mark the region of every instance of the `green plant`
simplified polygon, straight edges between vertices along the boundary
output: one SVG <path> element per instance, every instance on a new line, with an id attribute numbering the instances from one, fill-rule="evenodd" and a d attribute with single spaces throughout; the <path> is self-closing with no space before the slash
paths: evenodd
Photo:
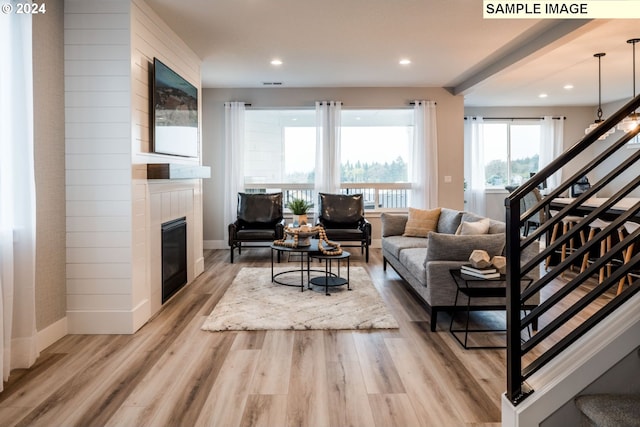
<path id="1" fill-rule="evenodd" d="M 301 215 L 306 214 L 309 209 L 313 207 L 313 203 L 308 203 L 304 200 L 299 198 L 294 198 L 288 202 L 286 206 L 293 214 L 297 215 Z"/>

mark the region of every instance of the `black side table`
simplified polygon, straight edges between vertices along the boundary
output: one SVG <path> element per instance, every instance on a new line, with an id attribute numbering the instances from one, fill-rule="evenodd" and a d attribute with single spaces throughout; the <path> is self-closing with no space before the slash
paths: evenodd
<path id="1" fill-rule="evenodd" d="M 506 332 L 506 329 L 469 329 L 469 323 L 472 298 L 506 298 L 506 276 L 502 275 L 498 278 L 486 279 L 464 274 L 459 269 L 451 269 L 450 273 L 457 287 L 454 305 L 454 312 L 452 313 L 449 331 L 458 342 L 466 349 L 504 349 L 507 345 L 499 346 L 472 346 L 468 345 L 468 335 L 471 333 L 502 332 Z M 464 329 L 454 329 L 453 324 L 458 305 L 458 300 L 460 293 L 467 297 L 466 312 L 466 319 Z M 506 305 L 498 307 L 489 307 L 485 310 L 506 310 Z M 526 276 L 521 279 L 528 286 L 534 281 Z M 464 333 L 464 341 L 459 338 L 458 333 Z"/>
<path id="2" fill-rule="evenodd" d="M 309 280 L 309 289 L 312 285 L 325 286 L 325 293 L 328 297 L 330 294 L 328 291 L 329 287 L 340 286 L 347 285 L 347 290 L 351 291 L 350 284 L 350 253 L 343 250 L 340 255 L 326 255 L 321 253 L 321 252 L 310 254 L 310 258 L 314 258 L 325 261 L 325 276 L 314 277 Z M 340 276 L 340 262 L 346 259 L 347 263 L 347 274 L 346 278 Z M 333 261 L 337 261 L 337 265 L 338 269 L 336 274 L 332 270 L 332 265 Z"/>

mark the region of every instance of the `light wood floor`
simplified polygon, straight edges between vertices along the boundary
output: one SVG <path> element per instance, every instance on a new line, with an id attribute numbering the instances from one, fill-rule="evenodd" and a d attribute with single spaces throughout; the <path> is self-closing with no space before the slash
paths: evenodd
<path id="1" fill-rule="evenodd" d="M 358 255 L 351 264 L 366 267 L 380 293 L 400 324 L 399 330 L 377 331 L 305 331 L 207 332 L 199 330 L 201 325 L 242 267 L 270 265 L 268 250 L 244 250 L 233 265 L 228 262 L 228 251 L 206 251 L 206 272 L 166 304 L 162 311 L 134 335 L 69 335 L 45 350 L 31 370 L 14 371 L 0 396 L 0 426 L 366 426 L 431 426 L 500 426 L 500 396 L 505 390 L 505 350 L 464 350 L 448 333 L 448 316 L 443 314 L 436 333 L 430 332 L 429 318 L 393 270 L 383 271 L 380 250 L 372 250 L 370 262 L 366 265 Z"/>

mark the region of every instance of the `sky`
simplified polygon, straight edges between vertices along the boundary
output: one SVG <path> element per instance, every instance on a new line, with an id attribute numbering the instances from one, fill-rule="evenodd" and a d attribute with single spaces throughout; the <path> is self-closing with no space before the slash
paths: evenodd
<path id="1" fill-rule="evenodd" d="M 348 160 L 352 163 L 359 161 L 363 163 L 390 162 L 401 156 L 407 163 L 409 159 L 410 131 L 402 127 L 343 127 L 341 137 L 341 158 L 343 164 Z M 315 143 L 316 137 L 315 128 L 299 127 L 285 128 L 285 173 L 300 172 L 311 172 L 315 166 Z"/>

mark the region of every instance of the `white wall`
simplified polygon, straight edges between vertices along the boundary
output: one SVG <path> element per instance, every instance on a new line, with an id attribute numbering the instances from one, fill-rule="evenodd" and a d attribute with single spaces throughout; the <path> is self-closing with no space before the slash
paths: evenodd
<path id="1" fill-rule="evenodd" d="M 96 0 L 65 0 L 65 121 L 67 240 L 67 314 L 69 333 L 133 333 L 152 315 L 150 282 L 151 262 L 151 238 L 150 199 L 144 166 L 133 167 L 132 163 L 167 162 L 170 158 L 149 154 L 149 59 L 156 55 L 200 87 L 199 59 L 155 14 L 142 0 L 113 0 L 108 2 Z M 193 189 L 195 209 L 201 209 L 200 182 Z M 201 223 L 198 219 L 193 225 L 198 234 L 196 239 L 201 249 Z M 190 252 L 197 260 L 203 257 L 197 246 Z"/>
<path id="2" fill-rule="evenodd" d="M 343 101 L 343 109 L 376 107 L 380 108 L 407 107 L 410 101 L 423 99 L 437 101 L 438 162 L 439 174 L 439 205 L 459 209 L 463 207 L 463 96 L 453 96 L 444 88 L 307 88 L 205 89 L 203 107 L 203 164 L 211 166 L 213 178 L 204 182 L 204 238 L 208 248 L 224 248 L 228 247 L 224 237 L 224 229 L 222 209 L 224 149 L 224 101 L 243 101 L 252 104 L 252 108 L 297 108 L 302 107 L 313 108 L 316 100 L 332 100 Z M 444 183 L 444 175 L 452 176 L 452 183 Z M 374 225 L 374 240 L 380 229 Z"/>
<path id="3" fill-rule="evenodd" d="M 107 2 L 67 0 L 65 4 L 65 79 L 67 234 L 67 314 L 70 333 L 82 333 L 95 319 L 94 312 L 102 312 L 101 320 L 112 320 L 118 330 L 131 330 L 130 320 L 109 316 L 114 313 L 131 313 L 133 309 L 132 293 L 131 232 L 132 219 L 130 117 L 130 2 L 125 0 Z"/>

